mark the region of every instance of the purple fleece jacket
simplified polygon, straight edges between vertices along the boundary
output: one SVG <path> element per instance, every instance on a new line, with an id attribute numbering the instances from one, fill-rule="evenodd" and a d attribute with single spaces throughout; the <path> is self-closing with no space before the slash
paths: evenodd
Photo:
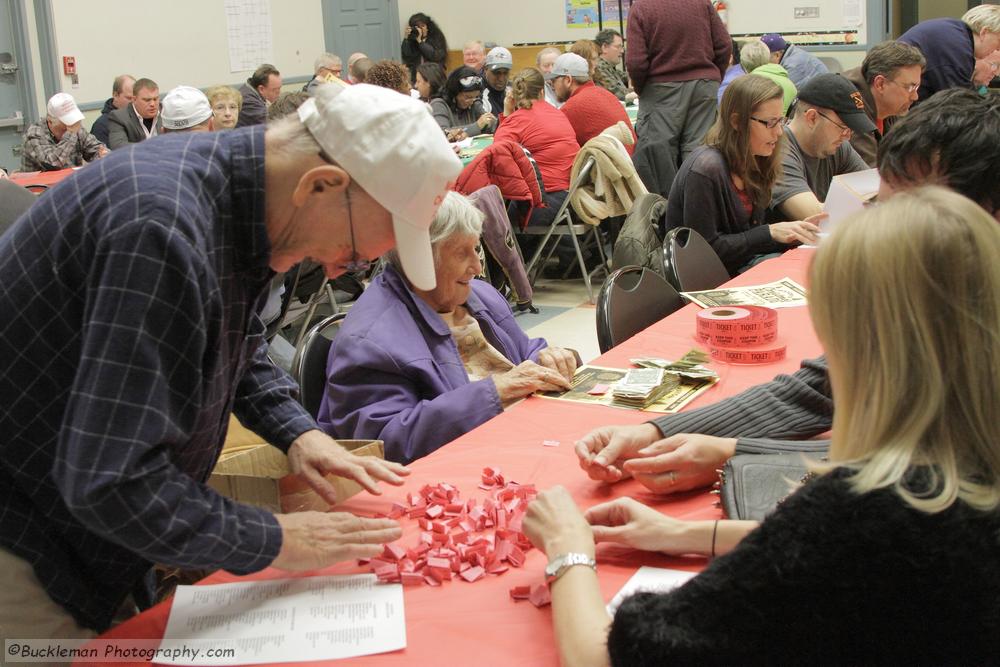
<path id="1" fill-rule="evenodd" d="M 333 437 L 384 440 L 386 459 L 406 463 L 424 456 L 502 412 L 500 400 L 492 378 L 470 382 L 447 324 L 428 304 L 412 292 L 398 272 L 390 265 L 370 285 L 351 309 L 333 343 L 328 361 L 327 386 L 317 421 Z M 519 327 L 506 300 L 489 284 L 475 279 L 466 307 L 479 324 L 487 340 L 515 365 L 529 359 L 537 362 L 538 352 L 548 346 L 543 338 L 530 339 Z"/>

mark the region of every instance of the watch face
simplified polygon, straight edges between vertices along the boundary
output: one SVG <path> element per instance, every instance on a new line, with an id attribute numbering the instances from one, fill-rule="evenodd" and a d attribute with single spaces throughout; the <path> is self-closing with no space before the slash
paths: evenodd
<path id="1" fill-rule="evenodd" d="M 546 566 L 545 571 L 546 576 L 551 577 L 556 575 L 563 564 L 565 560 L 565 556 L 561 556 L 552 561 Z"/>

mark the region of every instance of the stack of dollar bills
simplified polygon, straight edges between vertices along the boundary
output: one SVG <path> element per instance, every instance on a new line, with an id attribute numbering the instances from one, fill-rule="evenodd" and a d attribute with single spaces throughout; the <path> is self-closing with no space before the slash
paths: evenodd
<path id="1" fill-rule="evenodd" d="M 663 368 L 641 368 L 629 370 L 624 377 L 612 390 L 613 404 L 625 407 L 643 409 L 654 403 L 679 384 L 679 380 L 676 375 L 667 373 Z"/>

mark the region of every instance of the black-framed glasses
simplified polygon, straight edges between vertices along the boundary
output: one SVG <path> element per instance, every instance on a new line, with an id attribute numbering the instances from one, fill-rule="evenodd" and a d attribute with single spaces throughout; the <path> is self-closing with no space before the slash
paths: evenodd
<path id="1" fill-rule="evenodd" d="M 851 128 L 836 121 L 817 109 L 817 114 L 819 115 L 834 125 L 840 130 L 842 135 L 848 136 L 852 134 Z"/>
<path id="2" fill-rule="evenodd" d="M 349 190 L 345 194 L 347 199 L 349 224 L 352 253 L 352 258 L 343 265 L 345 271 L 351 273 L 364 272 L 370 269 L 372 261 L 360 258 L 356 250 L 354 230 L 353 227 L 352 208 Z"/>
<path id="3" fill-rule="evenodd" d="M 784 116 L 781 116 L 769 119 L 761 119 L 750 115 L 750 119 L 754 121 L 759 123 L 764 126 L 768 129 L 771 130 L 781 124 L 786 120 Z"/>

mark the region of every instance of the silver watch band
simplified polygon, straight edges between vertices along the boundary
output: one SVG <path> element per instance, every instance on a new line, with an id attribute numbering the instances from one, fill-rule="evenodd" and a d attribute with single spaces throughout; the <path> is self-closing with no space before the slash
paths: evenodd
<path id="1" fill-rule="evenodd" d="M 546 578 L 546 583 L 550 585 L 561 577 L 566 571 L 572 567 L 580 565 L 585 565 L 596 571 L 596 562 L 593 558 L 586 554 L 577 552 L 569 552 L 571 553 L 562 554 L 552 559 L 547 566 L 545 570 Z"/>

